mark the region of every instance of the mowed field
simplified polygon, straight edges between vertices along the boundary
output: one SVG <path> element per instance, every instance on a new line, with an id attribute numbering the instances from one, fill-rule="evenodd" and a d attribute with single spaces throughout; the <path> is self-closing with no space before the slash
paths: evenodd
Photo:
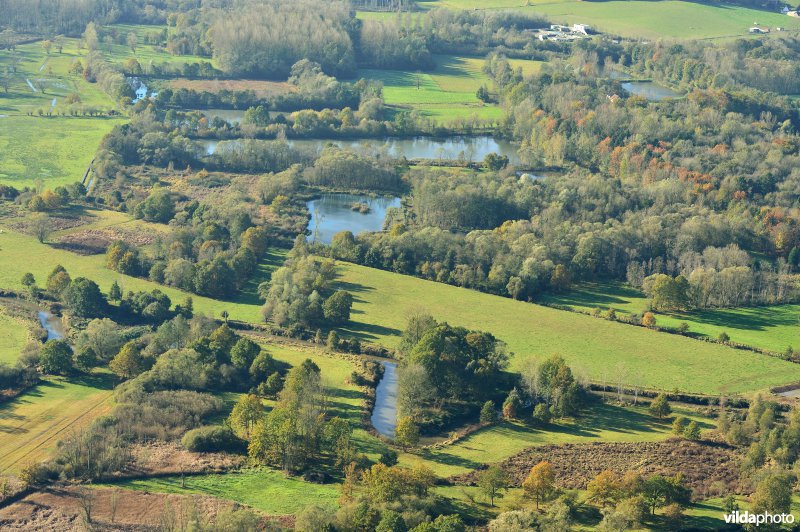
<path id="1" fill-rule="evenodd" d="M 605 442 L 635 442 L 658 441 L 673 437 L 669 420 L 660 422 L 654 418 L 642 407 L 620 406 L 597 403 L 588 408 L 581 418 L 563 420 L 541 427 L 519 422 L 501 422 L 482 429 L 453 444 L 436 449 L 427 449 L 417 454 L 402 454 L 400 462 L 407 465 L 424 463 L 440 476 L 450 476 L 478 468 L 481 464 L 499 462 L 530 447 L 553 444 Z M 703 430 L 714 428 L 712 420 L 706 419 L 691 411 L 675 407 L 675 413 L 698 421 Z"/>
<path id="2" fill-rule="evenodd" d="M 457 119 L 468 119 L 472 117 L 494 120 L 502 117 L 502 111 L 498 106 L 485 104 L 477 98 L 476 92 L 484 84 L 491 90 L 492 84 L 482 71 L 484 60 L 480 58 L 453 56 L 435 56 L 437 67 L 431 72 L 400 71 L 390 70 L 363 70 L 358 73 L 360 77 L 381 81 L 384 86 L 383 95 L 387 106 L 397 110 L 417 110 L 423 115 L 444 123 Z"/>
<path id="3" fill-rule="evenodd" d="M 520 368 L 525 359 L 560 354 L 579 372 L 598 382 L 616 382 L 621 379 L 628 384 L 653 388 L 713 394 L 753 391 L 800 380 L 800 366 L 776 358 L 683 337 L 567 312 L 387 272 L 349 264 L 340 264 L 341 287 L 355 294 L 352 333 L 385 345 L 396 346 L 409 314 L 423 309 L 442 321 L 491 332 L 506 343 L 513 354 L 511 369 Z"/>
<path id="4" fill-rule="evenodd" d="M 9 184 L 18 187 L 31 186 L 40 180 L 49 188 L 78 181 L 82 178 L 102 139 L 115 125 L 123 122 L 123 118 L 95 117 L 75 117 L 57 116 L 63 107 L 65 97 L 73 93 L 78 94 L 84 107 L 108 111 L 116 106 L 96 85 L 86 82 L 83 78 L 69 73 L 73 61 L 83 59 L 87 51 L 77 49 L 77 39 L 65 39 L 64 51 L 60 54 L 53 48 L 48 56 L 38 42 L 19 46 L 16 53 L 20 60 L 15 77 L 8 93 L 0 92 L 0 184 Z M 0 70 L 11 64 L 12 53 L 3 49 L 0 53 Z M 54 116 L 37 116 L 40 110 L 44 113 L 52 111 Z"/>
<path id="5" fill-rule="evenodd" d="M 783 353 L 790 346 L 800 349 L 800 304 L 734 308 L 730 309 L 711 309 L 669 314 L 655 313 L 657 325 L 676 329 L 682 321 L 688 324 L 690 333 L 716 338 L 724 331 L 734 342 Z M 564 294 L 548 295 L 545 300 L 549 303 L 568 306 L 583 311 L 590 311 L 598 307 L 604 310 L 611 308 L 622 314 L 638 314 L 647 310 L 647 299 L 644 294 L 627 286 L 617 283 L 582 284 L 574 291 Z"/>
<path id="6" fill-rule="evenodd" d="M 3 331 L 0 335 L 0 364 L 6 364 L 13 365 L 17 359 L 22 349 L 29 340 L 29 333 L 27 328 L 20 320 L 9 315 L 4 308 L 0 305 L 0 331 Z"/>
<path id="7" fill-rule="evenodd" d="M 99 374 L 71 380 L 59 377 L 48 377 L 39 385 L 13 400 L 0 404 L 0 474 L 16 473 L 27 465 L 49 457 L 59 440 L 80 429 L 98 416 L 109 412 L 112 406 L 112 381 L 109 374 Z"/>
<path id="8" fill-rule="evenodd" d="M 613 0 L 600 2 L 567 0 L 435 0 L 417 2 L 424 9 L 443 7 L 459 9 L 516 9 L 542 15 L 555 23 L 586 23 L 601 32 L 621 35 L 627 37 L 685 39 L 703 39 L 726 38 L 748 35 L 748 28 L 755 25 L 773 28 L 782 27 L 793 33 L 800 31 L 800 19 L 786 16 L 774 10 L 767 11 L 738 6 L 733 4 L 676 0 L 649 1 L 643 0 Z"/>
<path id="9" fill-rule="evenodd" d="M 238 472 L 193 476 L 182 479 L 178 476 L 126 481 L 107 485 L 142 491 L 179 494 L 183 495 L 192 494 L 206 495 L 236 501 L 272 515 L 286 515 L 293 514 L 311 505 L 336 508 L 339 495 L 338 485 L 332 484 L 317 484 L 306 482 L 299 478 L 286 477 L 283 473 L 268 469 L 251 469 Z"/>

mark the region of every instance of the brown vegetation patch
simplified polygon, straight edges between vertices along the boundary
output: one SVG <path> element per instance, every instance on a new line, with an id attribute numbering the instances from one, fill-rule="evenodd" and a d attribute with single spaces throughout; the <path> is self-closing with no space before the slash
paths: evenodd
<path id="1" fill-rule="evenodd" d="M 183 89 L 216 93 L 223 90 L 234 91 L 254 91 L 259 98 L 266 98 L 277 95 L 286 94 L 297 90 L 294 86 L 286 82 L 279 82 L 256 80 L 225 80 L 203 79 L 194 80 L 184 79 L 175 79 L 170 82 L 170 88 L 175 89 Z"/>
<path id="2" fill-rule="evenodd" d="M 218 473 L 241 467 L 244 463 L 244 457 L 223 453 L 196 453 L 190 452 L 177 443 L 161 443 L 138 444 L 131 447 L 133 462 L 126 472 L 126 477 L 132 474 L 151 475 L 158 475 L 192 473 Z"/>
<path id="3" fill-rule="evenodd" d="M 116 227 L 101 229 L 90 229 L 63 236 L 54 247 L 65 249 L 81 255 L 92 255 L 105 253 L 107 247 L 114 242 L 120 240 L 137 247 L 149 245 L 156 240 L 156 234 L 145 232 L 140 229 L 135 231 Z"/>
<path id="4" fill-rule="evenodd" d="M 569 489 L 585 489 L 588 482 L 603 470 L 611 470 L 622 475 L 627 471 L 637 471 L 644 475 L 657 474 L 673 475 L 683 473 L 685 482 L 697 494 L 706 494 L 713 483 L 722 482 L 731 489 L 735 489 L 739 478 L 739 456 L 733 448 L 723 444 L 704 442 L 696 442 L 680 439 L 673 439 L 661 442 L 565 444 L 561 445 L 549 445 L 530 448 L 498 464 L 510 475 L 513 486 L 520 486 L 534 465 L 542 461 L 549 461 L 554 467 L 558 486 Z M 476 485 L 478 471 L 451 477 L 452 482 L 471 485 Z"/>
<path id="5" fill-rule="evenodd" d="M 92 494 L 92 530 L 162 530 L 164 522 L 185 526 L 191 515 L 198 515 L 205 521 L 213 520 L 220 512 L 242 506 L 236 503 L 206 496 L 188 496 L 143 492 L 113 488 L 85 488 L 77 486 L 51 488 L 33 493 L 12 504 L 0 509 L 0 530 L 52 531 L 85 531 L 87 527 L 84 518 L 84 506 L 81 502 L 81 492 Z M 268 520 L 275 521 L 279 519 L 265 517 L 263 524 L 266 528 Z"/>

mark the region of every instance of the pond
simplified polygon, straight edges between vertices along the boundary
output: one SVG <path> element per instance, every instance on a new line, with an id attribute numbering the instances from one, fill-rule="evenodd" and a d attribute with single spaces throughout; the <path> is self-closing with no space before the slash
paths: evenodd
<path id="1" fill-rule="evenodd" d="M 41 326 L 47 331 L 47 341 L 52 340 L 64 339 L 63 326 L 60 319 L 49 312 L 39 310 L 38 315 Z"/>
<path id="2" fill-rule="evenodd" d="M 306 203 L 311 216 L 307 229 L 311 232 L 311 240 L 325 244 L 330 244 L 334 235 L 339 232 L 347 230 L 356 235 L 365 231 L 369 232 L 382 231 L 387 209 L 400 207 L 400 197 L 373 197 L 364 195 L 344 194 L 325 194 L 320 197 Z"/>
<path id="3" fill-rule="evenodd" d="M 389 438 L 394 438 L 397 421 L 397 392 L 398 388 L 397 367 L 397 363 L 383 362 L 384 372 L 383 376 L 377 387 L 375 403 L 371 418 L 371 423 L 378 433 Z"/>
<path id="4" fill-rule="evenodd" d="M 409 159 L 456 160 L 482 161 L 490 152 L 507 156 L 511 164 L 520 164 L 516 146 L 508 141 L 486 135 L 472 137 L 457 136 L 440 139 L 428 137 L 418 137 L 406 139 L 389 138 L 381 139 L 349 139 L 345 140 L 303 139 L 286 141 L 290 146 L 310 149 L 320 151 L 329 144 L 356 151 L 372 152 L 378 150 L 384 151 L 391 157 L 405 157 Z M 212 155 L 216 150 L 218 141 L 205 141 L 203 145 L 207 154 Z"/>
<path id="5" fill-rule="evenodd" d="M 202 111 L 203 115 L 207 117 L 209 121 L 213 121 L 215 118 L 219 118 L 233 124 L 238 124 L 242 122 L 245 111 L 241 110 L 217 109 L 210 109 Z"/>
<path id="6" fill-rule="evenodd" d="M 650 101 L 659 101 L 672 98 L 681 97 L 680 93 L 656 83 L 648 81 L 632 81 L 622 83 L 622 88 L 629 93 L 643 97 Z"/>

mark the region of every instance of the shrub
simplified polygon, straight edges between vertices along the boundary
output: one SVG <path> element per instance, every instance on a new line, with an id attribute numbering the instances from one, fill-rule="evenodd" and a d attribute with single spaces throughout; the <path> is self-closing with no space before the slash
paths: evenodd
<path id="1" fill-rule="evenodd" d="M 245 448 L 245 443 L 240 439 L 230 430 L 221 426 L 204 426 L 188 431 L 183 437 L 181 441 L 185 448 L 192 452 L 242 452 Z"/>

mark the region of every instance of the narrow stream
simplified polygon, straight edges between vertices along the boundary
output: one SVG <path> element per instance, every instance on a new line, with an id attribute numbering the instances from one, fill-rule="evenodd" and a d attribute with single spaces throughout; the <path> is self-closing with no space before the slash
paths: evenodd
<path id="1" fill-rule="evenodd" d="M 38 315 L 41 325 L 47 332 L 47 341 L 52 340 L 64 339 L 63 327 L 60 319 L 49 312 L 45 311 L 39 311 Z"/>
<path id="2" fill-rule="evenodd" d="M 394 439 L 397 422 L 397 393 L 398 389 L 397 364 L 390 362 L 382 362 L 384 369 L 384 374 L 376 389 L 376 395 L 375 404 L 371 418 L 371 422 L 377 432 L 383 436 Z"/>

